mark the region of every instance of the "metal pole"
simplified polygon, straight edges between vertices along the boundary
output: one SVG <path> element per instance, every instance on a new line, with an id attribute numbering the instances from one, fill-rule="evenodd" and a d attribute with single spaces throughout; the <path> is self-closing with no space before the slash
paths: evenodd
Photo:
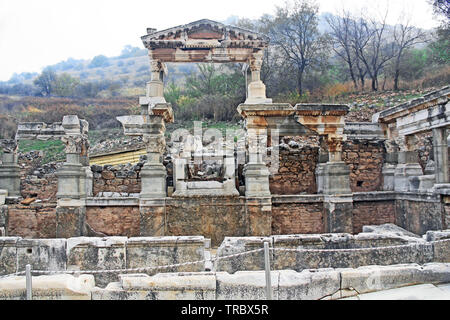
<path id="1" fill-rule="evenodd" d="M 32 281 L 31 266 L 32 265 L 28 264 L 26 266 L 26 299 L 28 300 L 32 300 Z"/>
<path id="2" fill-rule="evenodd" d="M 266 288 L 266 296 L 267 300 L 272 300 L 272 295 L 271 276 L 270 265 L 269 248 L 269 244 L 268 242 L 264 242 L 264 252 L 265 268 Z"/>

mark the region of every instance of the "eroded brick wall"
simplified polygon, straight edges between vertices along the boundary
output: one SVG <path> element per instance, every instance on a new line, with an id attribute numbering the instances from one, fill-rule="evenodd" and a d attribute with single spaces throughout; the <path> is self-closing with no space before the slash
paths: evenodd
<path id="1" fill-rule="evenodd" d="M 323 203 L 289 203 L 285 204 L 272 204 L 272 234 L 288 234 L 311 233 L 324 233 L 323 212 Z"/>
<path id="2" fill-rule="evenodd" d="M 382 170 L 383 162 L 383 155 L 385 151 L 384 146 L 382 141 L 361 140 L 349 140 L 344 143 L 342 158 L 350 168 L 350 187 L 353 193 L 354 192 L 381 191 L 383 186 Z"/>
<path id="3" fill-rule="evenodd" d="M 109 236 L 122 236 L 135 237 L 140 235 L 140 215 L 138 206 L 115 206 L 102 207 L 86 207 L 86 222 L 93 231 Z"/>
<path id="4" fill-rule="evenodd" d="M 388 223 L 395 223 L 395 201 L 371 201 L 353 202 L 353 233 L 358 233 L 362 232 L 362 227 L 365 225 L 378 225 Z"/>
<path id="5" fill-rule="evenodd" d="M 29 205 L 16 204 L 8 205 L 8 236 L 18 236 L 26 238 L 56 238 L 56 203 L 41 203 L 33 203 Z"/>

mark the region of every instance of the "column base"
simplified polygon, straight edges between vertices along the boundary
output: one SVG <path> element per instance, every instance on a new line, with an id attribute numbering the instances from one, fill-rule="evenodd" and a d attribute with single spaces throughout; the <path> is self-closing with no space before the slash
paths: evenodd
<path id="1" fill-rule="evenodd" d="M 269 176 L 270 174 L 266 165 L 262 163 L 249 163 L 244 166 L 245 188 L 245 197 L 270 197 L 271 195 L 269 187 Z"/>
<path id="2" fill-rule="evenodd" d="M 397 191 L 406 192 L 410 191 L 410 187 L 409 178 L 414 177 L 422 176 L 423 174 L 422 169 L 419 163 L 405 163 L 403 164 L 398 164 L 395 169 L 394 178 L 394 190 Z"/>

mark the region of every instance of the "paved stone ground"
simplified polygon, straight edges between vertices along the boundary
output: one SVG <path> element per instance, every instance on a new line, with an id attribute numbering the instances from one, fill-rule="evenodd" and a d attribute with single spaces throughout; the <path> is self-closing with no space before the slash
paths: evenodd
<path id="1" fill-rule="evenodd" d="M 416 285 L 369 293 L 359 295 L 352 297 L 341 299 L 342 300 L 450 300 L 450 283 L 445 284 L 436 285 L 430 284 L 426 284 Z"/>

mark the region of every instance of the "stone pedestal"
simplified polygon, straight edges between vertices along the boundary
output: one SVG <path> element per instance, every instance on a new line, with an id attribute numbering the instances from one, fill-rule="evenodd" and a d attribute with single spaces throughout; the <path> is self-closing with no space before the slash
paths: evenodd
<path id="1" fill-rule="evenodd" d="M 0 189 L 8 190 L 8 197 L 21 197 L 20 188 L 20 168 L 17 163 L 17 154 L 13 153 L 4 153 L 2 156 L 2 164 L 0 164 Z"/>
<path id="2" fill-rule="evenodd" d="M 328 162 L 323 165 L 323 193 L 327 195 L 347 194 L 351 194 L 350 183 L 349 174 L 350 176 L 350 170 L 348 166 L 342 160 L 337 162 Z"/>
<path id="3" fill-rule="evenodd" d="M 140 198 L 162 198 L 166 197 L 167 193 L 166 188 L 166 181 L 167 173 L 166 169 L 163 164 L 159 163 L 145 163 L 141 170 L 140 174 L 141 180 L 141 189 Z"/>
<path id="4" fill-rule="evenodd" d="M 411 187 L 410 188 L 409 177 L 415 177 L 422 176 L 423 174 L 422 168 L 418 162 L 418 157 L 417 152 L 411 151 L 403 151 L 398 154 L 398 163 L 395 169 L 394 178 L 394 191 L 406 192 L 410 191 Z"/>
<path id="5" fill-rule="evenodd" d="M 4 237 L 8 235 L 8 217 L 9 219 L 8 210 L 8 206 L 2 204 L 0 200 L 0 237 Z M 0 191 L 1 193 L 1 189 Z M 1 194 L 0 196 L 1 198 Z"/>
<path id="6" fill-rule="evenodd" d="M 56 209 L 56 238 L 66 238 L 82 236 L 85 234 L 85 220 L 86 210 L 85 201 L 67 200 L 61 200 L 63 201 L 58 201 L 58 205 Z"/>
<path id="7" fill-rule="evenodd" d="M 269 187 L 269 171 L 264 163 L 247 163 L 244 167 L 244 171 L 245 183 L 246 187 L 245 192 L 246 197 L 267 197 L 271 195 Z"/>
<path id="8" fill-rule="evenodd" d="M 57 199 L 78 199 L 85 198 L 86 194 L 85 188 L 86 184 L 85 171 L 82 165 L 77 163 L 69 163 L 65 162 L 59 169 L 56 174 L 58 178 L 58 184 Z"/>
<path id="9" fill-rule="evenodd" d="M 385 163 L 383 166 L 382 170 L 383 180 L 383 190 L 386 191 L 393 191 L 394 189 L 395 177 L 394 179 L 396 165 L 395 164 Z"/>
<path id="10" fill-rule="evenodd" d="M 263 197 L 253 198 L 247 196 L 246 201 L 247 225 L 247 231 L 246 229 L 247 236 L 270 236 L 272 231 L 271 229 L 272 223 L 272 208 L 271 197 Z"/>

